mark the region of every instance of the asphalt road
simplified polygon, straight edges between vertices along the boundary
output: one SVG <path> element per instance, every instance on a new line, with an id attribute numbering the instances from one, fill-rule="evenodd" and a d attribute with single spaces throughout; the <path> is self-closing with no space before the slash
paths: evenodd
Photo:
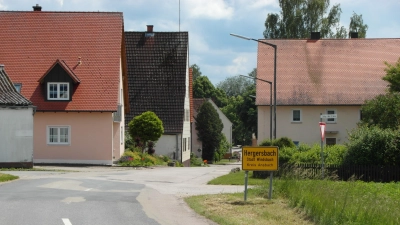
<path id="1" fill-rule="evenodd" d="M 170 225 L 202 225 L 214 223 L 195 213 L 183 202 L 183 197 L 191 195 L 233 192 L 244 192 L 244 186 L 205 185 L 208 181 L 216 177 L 229 173 L 232 168 L 241 166 L 238 162 L 232 165 L 203 167 L 158 167 L 137 169 L 116 167 L 45 167 L 77 172 L 16 171 L 7 171 L 7 173 L 20 176 L 19 180 L 4 183 L 0 183 L 0 224 L 15 225 L 27 224 L 32 225 L 105 225 L 116 224 L 123 225 L 127 224 Z"/>

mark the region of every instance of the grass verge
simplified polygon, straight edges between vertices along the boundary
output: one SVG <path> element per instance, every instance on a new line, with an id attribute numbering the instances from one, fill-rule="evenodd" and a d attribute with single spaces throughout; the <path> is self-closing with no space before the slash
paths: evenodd
<path id="1" fill-rule="evenodd" d="M 14 180 L 19 178 L 20 177 L 12 175 L 1 173 L 0 174 L 0 182 L 4 182 Z"/>
<path id="2" fill-rule="evenodd" d="M 243 193 L 195 196 L 184 199 L 198 213 L 221 224 L 259 224 L 254 221 L 264 221 L 260 224 L 310 224 L 312 220 L 317 224 L 327 225 L 340 224 L 361 224 L 365 225 L 386 224 L 400 224 L 400 183 L 369 183 L 357 181 L 340 181 L 299 179 L 274 179 L 273 188 L 273 200 L 267 200 L 269 185 L 268 179 L 260 183 L 249 174 L 249 185 L 258 185 L 254 188 L 249 190 L 247 203 L 243 201 Z M 244 185 L 244 171 L 233 173 L 211 180 L 208 184 L 228 184 Z M 284 217 L 292 218 L 287 222 Z M 278 208 L 281 212 L 273 211 Z"/>
<path id="3" fill-rule="evenodd" d="M 244 201 L 243 193 L 229 194 L 205 195 L 189 197 L 185 199 L 188 205 L 198 213 L 222 225 L 243 225 L 247 224 L 258 225 L 263 225 L 267 224 L 272 225 L 279 225 L 283 224 L 292 225 L 303 225 L 314 224 L 306 218 L 305 214 L 300 211 L 288 207 L 286 200 L 280 199 L 269 200 L 258 196 L 256 192 L 249 190 L 247 201 Z"/>

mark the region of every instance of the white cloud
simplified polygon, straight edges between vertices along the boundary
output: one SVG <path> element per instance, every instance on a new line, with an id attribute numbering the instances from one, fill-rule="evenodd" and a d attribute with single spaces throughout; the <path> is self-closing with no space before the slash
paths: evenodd
<path id="1" fill-rule="evenodd" d="M 5 5 L 3 0 L 0 0 L 0 10 L 6 10 L 7 8 L 7 6 Z"/>
<path id="2" fill-rule="evenodd" d="M 228 5 L 224 0 L 188 0 L 183 2 L 181 2 L 181 7 L 182 7 L 187 11 L 187 15 L 188 17 L 197 18 L 212 19 L 216 20 L 225 19 L 231 19 L 233 15 L 234 11 L 233 7 Z"/>

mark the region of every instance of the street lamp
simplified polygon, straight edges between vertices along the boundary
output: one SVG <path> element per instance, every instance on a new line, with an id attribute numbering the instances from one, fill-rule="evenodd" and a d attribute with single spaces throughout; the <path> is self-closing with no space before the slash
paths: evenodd
<path id="1" fill-rule="evenodd" d="M 247 40 L 251 40 L 264 44 L 268 45 L 274 48 L 274 79 L 273 84 L 274 82 L 274 116 L 274 139 L 276 139 L 276 99 L 277 101 L 276 94 L 276 64 L 277 58 L 276 60 L 277 54 L 277 45 L 273 44 L 263 41 L 252 38 L 247 37 L 231 33 L 230 35 L 236 37 Z"/>
<path id="2" fill-rule="evenodd" d="M 270 139 L 272 142 L 272 107 L 273 109 L 272 100 L 272 82 L 270 81 L 264 80 L 259 78 L 253 77 L 242 75 L 240 75 L 240 76 L 248 78 L 255 79 L 266 82 L 270 85 Z"/>

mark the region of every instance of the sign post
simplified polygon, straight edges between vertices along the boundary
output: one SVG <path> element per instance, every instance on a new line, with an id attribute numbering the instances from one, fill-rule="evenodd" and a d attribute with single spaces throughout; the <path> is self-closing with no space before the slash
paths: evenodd
<path id="1" fill-rule="evenodd" d="M 325 133 L 326 123 L 321 121 L 323 120 L 321 119 L 337 118 L 337 114 L 324 114 L 320 113 L 320 120 L 319 124 L 321 132 L 321 151 L 320 155 L 321 157 L 321 165 L 322 179 L 324 179 L 324 157 L 323 148 L 323 144 L 325 137 Z"/>
<path id="2" fill-rule="evenodd" d="M 257 146 L 259 147 L 244 146 L 242 149 L 242 169 L 246 171 L 245 174 L 245 187 L 244 200 L 247 201 L 247 187 L 248 171 L 271 171 L 270 175 L 269 198 L 270 200 L 272 197 L 272 172 L 278 170 L 279 160 L 278 155 L 279 149 L 275 146 Z"/>

